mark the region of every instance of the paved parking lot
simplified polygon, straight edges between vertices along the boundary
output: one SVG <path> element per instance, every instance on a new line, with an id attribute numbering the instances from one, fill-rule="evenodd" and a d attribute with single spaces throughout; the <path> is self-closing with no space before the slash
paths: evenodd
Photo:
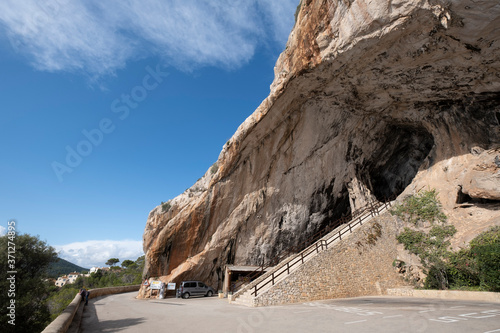
<path id="1" fill-rule="evenodd" d="M 239 333 L 262 332 L 385 332 L 451 332 L 456 333 L 461 332 L 500 333 L 500 304 L 464 301 L 455 301 L 389 297 L 366 297 L 347 299 L 320 301 L 275 307 L 253 308 L 228 304 L 226 299 L 199 297 L 201 298 L 179 299 L 174 298 L 147 300 L 135 300 L 136 293 L 127 293 L 98 298 L 90 300 L 82 318 L 82 332 L 88 333 L 99 332 L 195 332 L 235 332 Z"/>

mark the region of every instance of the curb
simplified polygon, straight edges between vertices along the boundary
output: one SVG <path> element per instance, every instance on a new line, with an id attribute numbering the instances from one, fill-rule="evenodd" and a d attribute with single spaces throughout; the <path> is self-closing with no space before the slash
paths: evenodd
<path id="1" fill-rule="evenodd" d="M 452 300 L 457 300 L 480 301 L 489 302 L 500 303 L 500 293 L 492 292 L 459 291 L 457 290 L 420 290 L 405 288 L 396 288 L 392 289 L 387 289 L 387 295 L 390 296 L 415 297 L 418 298 L 434 298 Z"/>

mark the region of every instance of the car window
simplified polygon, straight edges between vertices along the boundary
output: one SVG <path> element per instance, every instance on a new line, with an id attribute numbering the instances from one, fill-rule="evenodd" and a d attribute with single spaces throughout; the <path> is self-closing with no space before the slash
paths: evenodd
<path id="1" fill-rule="evenodd" d="M 184 287 L 187 288 L 189 288 L 196 287 L 196 283 L 192 282 L 188 282 L 190 283 L 185 283 Z"/>
<path id="2" fill-rule="evenodd" d="M 205 286 L 204 283 L 198 282 L 198 287 L 203 288 L 207 287 Z"/>

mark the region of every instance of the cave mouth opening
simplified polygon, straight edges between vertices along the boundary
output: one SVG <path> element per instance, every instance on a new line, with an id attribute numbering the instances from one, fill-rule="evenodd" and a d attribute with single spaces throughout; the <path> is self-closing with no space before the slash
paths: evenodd
<path id="1" fill-rule="evenodd" d="M 473 198 L 467 194 L 463 193 L 462 188 L 460 187 L 457 193 L 456 201 L 455 202 L 460 205 L 464 204 L 475 205 L 482 205 L 486 207 L 490 205 L 498 205 L 500 202 L 500 200 L 489 199 L 483 198 Z"/>
<path id="2" fill-rule="evenodd" d="M 462 188 L 460 187 L 457 193 L 456 204 L 470 203 L 472 200 L 472 199 L 469 195 L 462 192 Z"/>
<path id="3" fill-rule="evenodd" d="M 365 167 L 370 181 L 365 183 L 371 190 L 376 199 L 380 201 L 386 201 L 394 198 L 403 192 L 408 185 L 412 182 L 422 164 L 428 156 L 434 145 L 434 137 L 423 127 L 391 124 L 387 127 L 380 145 L 374 152 L 369 163 Z"/>

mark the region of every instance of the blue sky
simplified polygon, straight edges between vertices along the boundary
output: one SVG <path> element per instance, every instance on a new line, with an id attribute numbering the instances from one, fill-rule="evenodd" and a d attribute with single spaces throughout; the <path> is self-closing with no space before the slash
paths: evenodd
<path id="1" fill-rule="evenodd" d="M 194 1 L 161 0 L 96 1 L 47 0 L 42 7 L 34 0 L 0 2 L 0 91 L 2 102 L 0 110 L 0 216 L 0 232 L 4 232 L 9 220 L 16 219 L 18 232 L 37 235 L 59 250 L 61 257 L 83 266 L 102 265 L 108 258 L 135 259 L 142 254 L 142 235 L 149 211 L 159 204 L 176 196 L 192 185 L 216 160 L 224 144 L 268 94 L 273 77 L 273 67 L 291 31 L 298 0 Z"/>

